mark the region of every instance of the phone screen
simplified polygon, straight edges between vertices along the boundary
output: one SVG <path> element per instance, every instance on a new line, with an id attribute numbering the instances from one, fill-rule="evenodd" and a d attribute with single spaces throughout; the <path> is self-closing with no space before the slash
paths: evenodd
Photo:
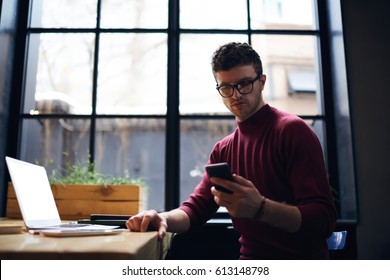
<path id="1" fill-rule="evenodd" d="M 228 164 L 226 163 L 217 163 L 215 164 L 210 164 L 205 166 L 206 171 L 209 177 L 209 178 L 214 177 L 222 178 L 224 179 L 233 181 L 233 177 Z M 215 189 L 228 193 L 232 193 L 232 191 L 228 190 L 225 188 L 221 186 L 215 185 Z"/>

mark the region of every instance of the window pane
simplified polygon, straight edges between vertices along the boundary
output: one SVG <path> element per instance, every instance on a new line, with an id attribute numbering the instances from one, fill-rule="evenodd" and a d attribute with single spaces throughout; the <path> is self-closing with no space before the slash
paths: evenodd
<path id="1" fill-rule="evenodd" d="M 31 27 L 56 28 L 92 28 L 96 26 L 97 4 L 97 0 L 85 0 L 81 1 L 67 0 L 33 0 L 32 4 Z"/>
<path id="2" fill-rule="evenodd" d="M 215 0 L 211 1 L 207 0 L 199 0 L 195 1 L 191 0 L 180 0 L 180 27 L 186 29 L 248 29 L 247 20 L 247 0 Z"/>
<path id="3" fill-rule="evenodd" d="M 90 121 L 82 119 L 58 119 L 28 119 L 23 121 L 22 126 L 21 153 L 21 159 L 32 163 L 36 162 L 46 167 L 49 177 L 53 169 L 61 171 L 65 171 L 68 164 L 76 162 L 87 162 L 89 153 Z"/>
<path id="4" fill-rule="evenodd" d="M 182 201 L 186 200 L 195 187 L 199 182 L 204 171 L 204 166 L 208 161 L 211 150 L 216 142 L 231 133 L 236 129 L 236 120 L 201 120 L 181 120 L 180 155 L 181 155 L 180 164 L 180 187 L 180 200 Z"/>
<path id="5" fill-rule="evenodd" d="M 29 41 L 27 77 L 24 110 L 25 113 L 59 113 L 82 114 L 91 112 L 92 73 L 94 46 L 94 34 L 32 34 Z"/>
<path id="6" fill-rule="evenodd" d="M 129 0 L 125 1 L 121 0 L 103 0 L 102 3 L 101 28 L 167 28 L 168 24 L 168 0 Z"/>
<path id="7" fill-rule="evenodd" d="M 326 168 L 328 165 L 328 160 L 327 156 L 328 152 L 327 150 L 326 135 L 326 131 L 325 122 L 324 120 L 312 119 L 305 119 L 306 124 L 312 129 L 318 138 L 319 141 L 321 145 L 324 157 Z"/>
<path id="8" fill-rule="evenodd" d="M 311 127 L 317 136 L 321 144 L 325 157 L 326 157 L 327 152 L 326 149 L 326 131 L 325 122 L 322 120 L 313 120 L 308 119 L 310 120 L 305 120 L 307 124 Z M 325 158 L 326 163 L 327 161 L 327 159 Z"/>
<path id="9" fill-rule="evenodd" d="M 288 29 L 292 30 L 313 29 L 317 29 L 313 0 L 293 0 L 295 1 L 287 0 L 250 0 L 251 29 Z"/>
<path id="10" fill-rule="evenodd" d="M 103 119 L 97 121 L 95 139 L 96 150 L 95 155 L 95 164 L 98 170 L 103 173 L 121 176 L 127 171 L 132 178 L 142 178 L 147 185 L 147 203 L 142 207 L 160 210 L 164 210 L 164 204 L 165 144 L 165 120 L 155 119 Z"/>
<path id="11" fill-rule="evenodd" d="M 247 42 L 248 38 L 246 35 L 216 35 L 214 34 L 204 35 L 185 34 L 181 36 L 180 53 L 180 113 L 183 114 L 230 114 L 222 102 L 221 97 L 216 89 L 216 83 L 211 68 L 211 58 L 216 49 L 220 46 L 231 41 L 238 41 Z"/>
<path id="12" fill-rule="evenodd" d="M 167 76 L 167 39 L 166 34 L 138 34 L 130 33 L 128 34 L 101 34 L 101 40 L 99 58 L 99 63 L 97 112 L 101 114 L 166 114 Z"/>
<path id="13" fill-rule="evenodd" d="M 322 114 L 321 95 L 319 84 L 319 72 L 317 52 L 317 38 L 313 36 L 272 35 L 271 35 L 253 35 L 252 40 L 252 44 L 261 57 L 263 64 L 264 74 L 268 77 L 263 92 L 265 101 L 271 105 L 294 114 L 303 115 L 313 115 Z"/>

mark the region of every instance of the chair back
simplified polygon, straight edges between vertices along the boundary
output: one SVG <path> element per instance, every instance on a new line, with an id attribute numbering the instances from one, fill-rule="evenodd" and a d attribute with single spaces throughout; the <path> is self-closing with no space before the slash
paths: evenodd
<path id="1" fill-rule="evenodd" d="M 346 242 L 347 232 L 348 231 L 340 231 L 338 232 L 333 232 L 331 236 L 327 239 L 327 245 L 329 250 L 339 250 L 344 248 Z"/>

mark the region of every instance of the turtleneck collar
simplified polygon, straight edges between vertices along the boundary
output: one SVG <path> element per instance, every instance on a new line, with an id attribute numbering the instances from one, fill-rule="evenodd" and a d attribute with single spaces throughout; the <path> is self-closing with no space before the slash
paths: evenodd
<path id="1" fill-rule="evenodd" d="M 238 127 L 241 133 L 245 134 L 253 132 L 255 128 L 258 128 L 263 125 L 267 117 L 267 116 L 272 109 L 271 108 L 268 104 L 265 104 L 264 106 L 260 108 L 257 112 L 247 119 L 245 121 L 241 122 L 237 121 Z"/>

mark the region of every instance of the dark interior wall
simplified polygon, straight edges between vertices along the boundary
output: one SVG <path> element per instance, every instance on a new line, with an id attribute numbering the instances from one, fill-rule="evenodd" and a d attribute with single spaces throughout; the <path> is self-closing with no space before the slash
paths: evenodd
<path id="1" fill-rule="evenodd" d="M 9 104 L 11 93 L 11 88 L 13 64 L 13 58 L 15 43 L 16 17 L 17 17 L 17 5 L 18 1 L 0 1 L 0 184 L 4 184 L 6 179 L 5 169 L 5 161 L 4 159 L 6 151 L 6 145 L 9 109 Z M 5 195 L 5 188 L 0 187 L 0 217 L 4 215 Z"/>
<path id="2" fill-rule="evenodd" d="M 357 238 L 359 259 L 390 259 L 390 147 L 390 118 L 389 114 L 390 94 L 390 20 L 389 16 L 390 6 L 390 0 L 375 0 L 371 1 L 357 0 L 341 0 L 341 5 L 344 30 L 344 41 L 346 54 L 347 74 L 350 103 L 350 112 L 352 124 L 352 131 L 356 164 L 356 175 L 358 210 Z"/>

